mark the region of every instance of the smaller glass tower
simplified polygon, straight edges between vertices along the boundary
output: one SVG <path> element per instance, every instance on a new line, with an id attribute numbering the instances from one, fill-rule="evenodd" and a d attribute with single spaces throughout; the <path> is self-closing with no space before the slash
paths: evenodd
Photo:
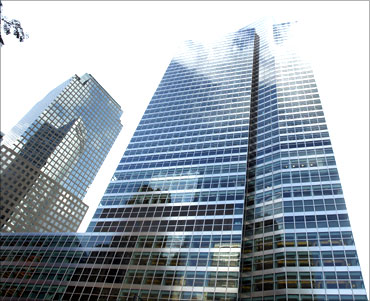
<path id="1" fill-rule="evenodd" d="M 1 207 L 0 226 L 2 232 L 47 232 L 76 231 L 80 224 L 88 208 L 82 200 L 122 127 L 120 120 L 122 112 L 120 107 L 90 74 L 86 74 L 80 78 L 76 75 L 52 91 L 31 110 L 3 139 L 1 146 Z"/>

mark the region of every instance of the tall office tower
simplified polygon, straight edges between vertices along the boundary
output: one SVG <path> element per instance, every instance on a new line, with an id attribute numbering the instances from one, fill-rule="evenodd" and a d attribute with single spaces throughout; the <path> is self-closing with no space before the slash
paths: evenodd
<path id="1" fill-rule="evenodd" d="M 233 300 L 255 301 L 280 300 L 367 300 L 358 260 L 320 100 L 310 67 L 296 55 L 289 40 L 294 23 L 273 24 L 266 21 L 248 26 L 211 45 L 187 42 L 170 64 L 143 117 L 117 169 L 85 234 L 6 235 L 1 238 L 3 264 L 2 295 L 12 297 L 63 300 Z"/>
<path id="2" fill-rule="evenodd" d="M 1 147 L 1 214 L 0 219 L 2 232 L 65 232 L 77 230 L 88 208 L 82 200 L 122 127 L 119 119 L 122 113 L 120 107 L 90 74 L 86 74 L 80 78 L 76 75 L 51 92 L 30 111 L 4 138 Z"/>

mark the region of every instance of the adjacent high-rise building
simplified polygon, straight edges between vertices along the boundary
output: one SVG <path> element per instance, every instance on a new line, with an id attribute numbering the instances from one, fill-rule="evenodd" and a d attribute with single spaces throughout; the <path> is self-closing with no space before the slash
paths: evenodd
<path id="1" fill-rule="evenodd" d="M 210 45 L 188 41 L 171 62 L 119 164 L 85 234 L 8 234 L 1 237 L 2 281 L 2 295 L 13 299 L 24 298 L 63 300 L 233 300 L 253 301 L 292 300 L 367 300 L 363 280 L 328 132 L 318 92 L 310 66 L 297 55 L 289 33 L 296 23 L 274 23 L 267 20 L 246 27 Z"/>
<path id="2" fill-rule="evenodd" d="M 68 232 L 77 230 L 88 208 L 83 199 L 94 178 L 120 131 L 122 127 L 120 120 L 122 112 L 120 107 L 90 74 L 86 74 L 80 78 L 76 75 L 51 92 L 42 100 L 5 136 L 1 146 L 1 208 L 0 224 L 2 232 Z"/>

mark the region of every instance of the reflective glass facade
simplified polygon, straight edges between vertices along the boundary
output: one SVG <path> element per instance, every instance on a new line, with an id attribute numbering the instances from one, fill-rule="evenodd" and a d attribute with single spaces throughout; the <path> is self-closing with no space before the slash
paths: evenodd
<path id="1" fill-rule="evenodd" d="M 30 111 L 4 138 L 1 148 L 1 214 L 0 219 L 2 232 L 58 232 L 77 231 L 88 207 L 82 200 L 122 127 L 119 119 L 122 113 L 120 107 L 99 84 L 91 75 L 86 74 L 82 77 L 75 76 L 51 92 Z"/>
<path id="2" fill-rule="evenodd" d="M 31 235 L 23 237 L 11 234 L 2 237 L 1 248 L 4 265 L 2 294 L 7 296 L 62 300 L 185 300 L 367 300 L 363 281 L 325 120 L 311 67 L 298 57 L 290 41 L 290 31 L 296 23 L 275 24 L 268 20 L 245 27 L 212 44 L 202 44 L 187 40 L 170 64 L 121 160 L 85 234 Z"/>
<path id="3" fill-rule="evenodd" d="M 267 27 L 266 23 L 257 29 L 259 50 L 254 68 L 258 69 L 258 83 L 252 87 L 246 193 L 240 284 L 239 289 L 241 300 L 367 300 L 358 260 L 331 144 L 318 92 L 312 71 L 308 63 L 300 58 L 290 37 L 296 23 L 271 24 Z"/>

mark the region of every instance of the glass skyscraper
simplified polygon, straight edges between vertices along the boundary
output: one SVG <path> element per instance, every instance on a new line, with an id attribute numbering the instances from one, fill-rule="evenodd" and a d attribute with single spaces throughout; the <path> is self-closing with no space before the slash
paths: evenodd
<path id="1" fill-rule="evenodd" d="M 51 92 L 41 101 L 4 137 L 4 141 L 1 146 L 1 214 L 0 219 L 2 232 L 65 232 L 77 230 L 88 208 L 83 202 L 83 198 L 121 129 L 120 117 L 122 112 L 120 107 L 90 74 L 86 74 L 80 78 L 76 75 Z"/>
<path id="2" fill-rule="evenodd" d="M 286 300 L 367 300 L 366 294 L 334 157 L 318 92 L 310 66 L 298 56 L 291 41 L 291 30 L 296 26 L 295 22 L 274 24 L 270 19 L 246 27 L 212 44 L 202 44 L 188 40 L 170 64 L 120 162 L 85 234 L 8 234 L 1 237 L 1 258 L 3 262 L 2 295 L 7 297 L 64 300 L 240 300 L 249 301 Z"/>

